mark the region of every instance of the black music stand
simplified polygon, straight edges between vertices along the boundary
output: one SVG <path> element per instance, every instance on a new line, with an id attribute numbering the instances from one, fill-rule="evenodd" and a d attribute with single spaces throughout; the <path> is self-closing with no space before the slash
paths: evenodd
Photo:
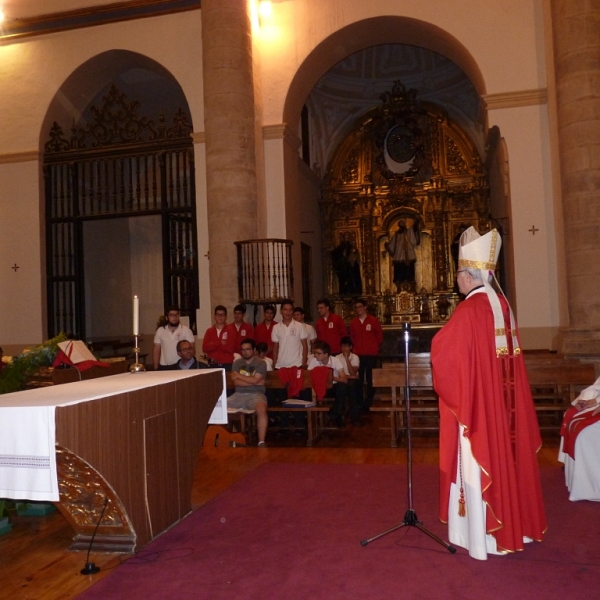
<path id="1" fill-rule="evenodd" d="M 406 526 L 415 527 L 449 550 L 453 555 L 456 551 L 456 548 L 443 540 L 424 527 L 418 518 L 413 506 L 412 481 L 412 450 L 411 427 L 410 402 L 411 392 L 409 374 L 409 341 L 410 323 L 403 323 L 405 351 L 405 403 L 406 417 L 407 439 L 407 468 L 408 498 L 408 508 L 402 521 L 398 524 L 370 538 L 360 541 L 361 545 L 365 546 L 374 541 L 386 535 Z"/>

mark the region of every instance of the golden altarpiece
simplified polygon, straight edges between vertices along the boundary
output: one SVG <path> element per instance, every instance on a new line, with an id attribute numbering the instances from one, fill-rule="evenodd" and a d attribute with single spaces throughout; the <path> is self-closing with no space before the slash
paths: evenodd
<path id="1" fill-rule="evenodd" d="M 441 108 L 418 101 L 416 90 L 408 90 L 399 82 L 395 82 L 392 91 L 381 95 L 382 103 L 362 116 L 339 146 L 327 172 L 320 206 L 324 238 L 325 290 L 335 303 L 336 312 L 348 319 L 353 315 L 353 300 L 359 295 L 367 298 L 382 323 L 392 325 L 404 322 L 442 324 L 451 314 L 459 299 L 455 285 L 455 276 L 459 234 L 471 224 L 482 233 L 490 229 L 488 181 L 477 148 L 460 127 L 451 121 Z M 399 225 L 411 231 L 412 260 L 407 260 L 404 276 L 396 274 L 396 255 L 391 255 Z"/>

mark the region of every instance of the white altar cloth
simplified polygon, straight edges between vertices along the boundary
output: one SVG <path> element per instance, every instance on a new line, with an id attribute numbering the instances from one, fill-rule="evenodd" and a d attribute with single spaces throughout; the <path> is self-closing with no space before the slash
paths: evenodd
<path id="1" fill-rule="evenodd" d="M 208 423 L 227 423 L 227 407 L 225 373 L 221 368 L 185 371 L 154 371 L 133 374 L 129 373 L 0 395 L 0 498 L 21 499 L 44 501 L 59 501 L 55 446 L 55 408 L 130 392 L 216 371 L 221 371 L 223 375 L 223 391 Z"/>

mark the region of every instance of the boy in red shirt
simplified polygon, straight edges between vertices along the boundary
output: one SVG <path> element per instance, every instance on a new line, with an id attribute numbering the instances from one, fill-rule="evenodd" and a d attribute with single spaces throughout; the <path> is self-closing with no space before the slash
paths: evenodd
<path id="1" fill-rule="evenodd" d="M 223 367 L 226 371 L 230 371 L 232 366 L 236 349 L 236 339 L 234 334 L 228 331 L 226 323 L 227 310 L 223 305 L 219 305 L 214 309 L 215 321 L 215 325 L 207 329 L 204 336 L 202 347 L 203 351 L 208 356 L 210 367 Z"/>
<path id="2" fill-rule="evenodd" d="M 257 344 L 261 342 L 267 343 L 268 350 L 266 356 L 272 359 L 273 355 L 273 349 L 272 334 L 274 323 L 275 325 L 274 319 L 276 312 L 275 306 L 271 305 L 266 305 L 263 310 L 264 317 L 264 321 L 256 326 L 254 333 L 254 339 Z"/>
<path id="3" fill-rule="evenodd" d="M 328 299 L 323 298 L 317 301 L 317 310 L 320 316 L 315 325 L 318 340 L 326 342 L 330 347 L 332 354 L 336 355 L 341 352 L 341 338 L 348 335 L 347 329 L 342 317 L 330 312 L 330 303 Z"/>
<path id="4" fill-rule="evenodd" d="M 378 319 L 367 312 L 367 300 L 360 298 L 355 301 L 356 317 L 350 322 L 350 330 L 354 353 L 360 358 L 359 375 L 359 382 L 362 387 L 366 381 L 367 387 L 367 393 L 363 407 L 366 411 L 373 403 L 374 390 L 372 382 L 372 371 L 377 365 L 379 349 L 383 341 L 383 333 L 381 325 Z"/>
<path id="5" fill-rule="evenodd" d="M 254 330 L 251 324 L 244 321 L 244 316 L 246 312 L 246 306 L 243 304 L 239 304 L 234 307 L 234 318 L 233 322 L 227 325 L 227 331 L 234 337 L 235 343 L 235 352 L 239 354 L 242 340 L 247 338 L 254 339 Z"/>

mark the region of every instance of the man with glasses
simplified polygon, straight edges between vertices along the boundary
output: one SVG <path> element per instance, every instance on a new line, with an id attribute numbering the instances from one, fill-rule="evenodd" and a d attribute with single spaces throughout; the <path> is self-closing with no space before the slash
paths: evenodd
<path id="1" fill-rule="evenodd" d="M 344 425 L 344 420 L 347 391 L 347 384 L 348 380 L 341 362 L 337 357 L 331 355 L 331 349 L 329 344 L 320 340 L 316 340 L 313 345 L 313 356 L 309 362 L 308 367 L 309 371 L 319 367 L 326 367 L 332 370 L 333 383 L 333 387 L 326 391 L 326 396 L 334 396 L 334 405 L 330 412 L 330 419 L 341 429 Z"/>
<path id="2" fill-rule="evenodd" d="M 235 385 L 235 393 L 227 398 L 228 407 L 240 409 L 254 410 L 257 417 L 258 447 L 266 447 L 265 440 L 268 422 L 267 411 L 267 404 L 265 382 L 267 367 L 265 361 L 255 355 L 255 341 L 247 338 L 241 341 L 240 351 L 242 356 L 233 363 L 231 378 Z"/>
<path id="3" fill-rule="evenodd" d="M 170 366 L 170 370 L 181 370 L 200 369 L 207 368 L 207 365 L 197 360 L 194 355 L 194 346 L 186 340 L 183 340 L 177 343 L 177 353 L 180 358 L 178 362 Z"/>
<path id="4" fill-rule="evenodd" d="M 202 346 L 203 352 L 208 356 L 210 367 L 224 368 L 227 371 L 231 371 L 233 360 L 234 362 L 234 353 L 237 349 L 235 335 L 229 331 L 226 324 L 227 312 L 226 306 L 221 305 L 217 305 L 214 310 L 215 324 L 207 329 L 204 336 Z"/>
<path id="5" fill-rule="evenodd" d="M 178 362 L 179 358 L 177 351 L 177 345 L 179 341 L 186 340 L 190 343 L 195 355 L 195 341 L 193 333 L 189 328 L 180 323 L 180 312 L 178 307 L 169 307 L 166 315 L 167 321 L 166 325 L 157 329 L 154 339 L 153 358 L 153 365 L 155 370 L 164 370 Z"/>

